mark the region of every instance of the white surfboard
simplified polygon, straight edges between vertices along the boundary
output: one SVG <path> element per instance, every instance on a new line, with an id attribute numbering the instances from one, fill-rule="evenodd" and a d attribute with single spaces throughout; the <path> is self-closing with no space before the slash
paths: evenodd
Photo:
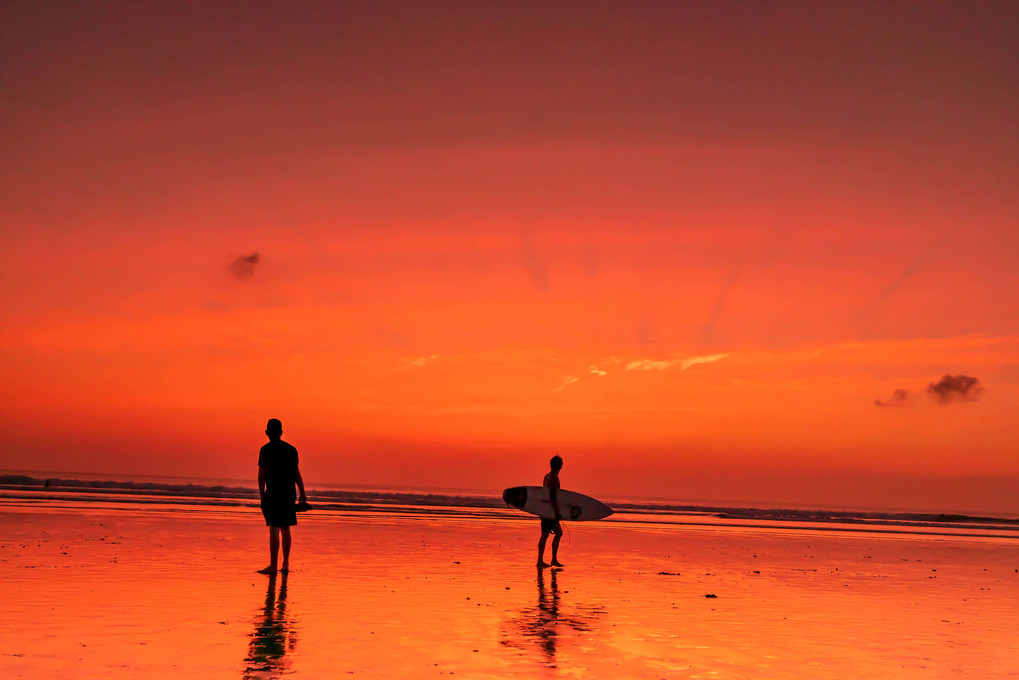
<path id="1" fill-rule="evenodd" d="M 603 503 L 586 495 L 566 490 L 559 490 L 556 495 L 560 515 L 563 520 L 578 521 L 585 521 L 601 519 L 613 514 L 613 510 Z M 510 506 L 543 518 L 554 519 L 554 514 L 550 500 L 548 487 L 540 486 L 522 486 L 507 488 L 503 493 L 503 500 Z"/>

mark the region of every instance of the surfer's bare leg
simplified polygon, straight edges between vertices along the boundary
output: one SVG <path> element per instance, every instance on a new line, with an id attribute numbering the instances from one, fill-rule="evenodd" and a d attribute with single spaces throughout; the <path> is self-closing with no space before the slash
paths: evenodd
<path id="1" fill-rule="evenodd" d="M 557 556 L 559 546 L 562 535 L 562 530 L 554 532 L 554 537 L 552 543 L 552 558 L 551 565 L 557 567 L 562 567 L 565 566 L 558 561 Z"/>
<path id="2" fill-rule="evenodd" d="M 281 528 L 282 536 L 283 559 L 282 570 L 285 572 L 289 571 L 289 560 L 291 545 L 291 530 L 289 526 Z"/>
<path id="3" fill-rule="evenodd" d="M 280 544 L 279 532 L 279 528 L 270 526 L 269 529 L 269 539 L 270 565 L 263 569 L 259 570 L 259 573 L 270 574 L 275 574 L 277 570 L 278 556 Z"/>
<path id="4" fill-rule="evenodd" d="M 549 566 L 543 559 L 546 543 L 549 533 L 549 531 L 543 529 L 538 544 L 538 554 L 537 567 L 545 567 Z"/>

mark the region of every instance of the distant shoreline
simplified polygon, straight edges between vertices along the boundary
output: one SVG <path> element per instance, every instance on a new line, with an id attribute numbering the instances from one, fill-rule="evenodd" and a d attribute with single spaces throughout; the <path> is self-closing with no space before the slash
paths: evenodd
<path id="1" fill-rule="evenodd" d="M 776 528 L 821 528 L 842 531 L 868 531 L 882 533 L 945 533 L 953 536 L 960 531 L 995 532 L 994 537 L 1019 538 L 1019 519 L 959 514 L 790 509 L 677 504 L 658 502 L 618 502 L 609 504 L 618 512 L 610 521 L 683 525 L 770 526 Z M 0 499 L 30 502 L 51 501 L 231 507 L 257 507 L 257 491 L 255 487 L 105 480 L 87 480 L 0 473 Z M 517 512 L 508 509 L 502 499 L 494 495 L 383 491 L 356 489 L 308 489 L 317 510 L 324 512 L 369 512 L 522 518 Z"/>

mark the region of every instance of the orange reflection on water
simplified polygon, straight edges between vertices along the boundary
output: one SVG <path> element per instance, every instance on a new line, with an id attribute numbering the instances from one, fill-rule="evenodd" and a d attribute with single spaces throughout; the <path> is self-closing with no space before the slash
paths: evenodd
<path id="1" fill-rule="evenodd" d="M 525 654 L 533 648 L 537 649 L 545 664 L 551 668 L 557 668 L 557 652 L 563 641 L 576 640 L 592 630 L 598 616 L 605 612 L 601 607 L 578 607 L 563 603 L 558 583 L 559 569 L 536 569 L 537 603 L 535 607 L 525 607 L 517 614 L 509 617 L 502 627 L 500 644 Z"/>
<path id="2" fill-rule="evenodd" d="M 344 676 L 379 678 L 460 677 L 637 678 L 686 677 L 740 678 L 1009 677 L 1019 673 L 1019 647 L 1014 639 L 1019 601 L 1015 539 L 834 533 L 826 531 L 595 523 L 571 523 L 561 553 L 567 569 L 538 571 L 532 565 L 538 529 L 530 520 L 452 519 L 359 513 L 308 515 L 295 530 L 293 572 L 273 579 L 253 572 L 264 564 L 265 530 L 255 509 L 185 511 L 147 507 L 40 508 L 7 504 L 0 512 L 7 530 L 0 552 L 7 612 L 0 666 L 2 676 L 101 678 Z"/>

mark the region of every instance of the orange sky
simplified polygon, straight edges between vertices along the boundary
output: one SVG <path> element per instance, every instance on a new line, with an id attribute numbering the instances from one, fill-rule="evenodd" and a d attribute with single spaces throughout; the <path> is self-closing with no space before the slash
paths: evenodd
<path id="1" fill-rule="evenodd" d="M 0 48 L 0 297 L 0 422 L 8 442 L 0 454 L 2 468 L 249 477 L 266 418 L 277 415 L 302 453 L 308 480 L 495 488 L 539 480 L 550 451 L 564 451 L 568 486 L 601 494 L 1018 511 L 1019 431 L 1011 422 L 1019 404 L 1019 268 L 1017 8 L 1013 3 L 344 3 L 108 3 L 101 8 L 39 2 L 0 6 L 7 35 Z M 985 391 L 940 401 L 924 391 L 947 374 L 977 377 Z M 230 264 L 257 251 L 258 262 L 232 271 Z"/>

